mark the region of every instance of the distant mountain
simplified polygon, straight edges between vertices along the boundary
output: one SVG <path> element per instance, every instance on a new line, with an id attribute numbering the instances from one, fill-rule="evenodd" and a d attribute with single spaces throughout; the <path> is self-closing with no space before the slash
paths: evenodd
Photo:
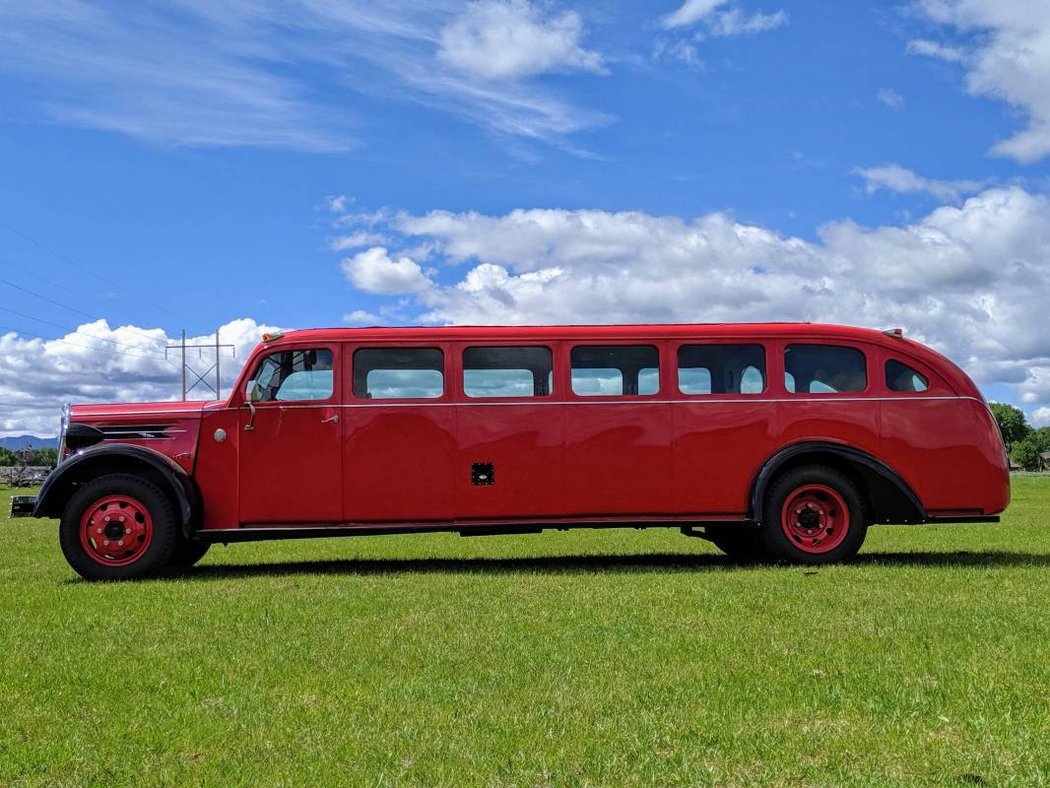
<path id="1" fill-rule="evenodd" d="M 35 449 L 48 448 L 58 448 L 58 438 L 45 438 L 29 435 L 21 435 L 23 436 L 0 437 L 0 446 L 9 450 L 16 451 L 30 445 Z"/>

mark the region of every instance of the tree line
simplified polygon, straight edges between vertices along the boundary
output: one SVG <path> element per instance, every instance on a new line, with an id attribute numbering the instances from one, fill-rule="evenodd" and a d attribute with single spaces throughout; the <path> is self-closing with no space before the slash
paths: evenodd
<path id="1" fill-rule="evenodd" d="M 1002 434 L 1009 458 L 1025 470 L 1033 471 L 1044 469 L 1045 464 L 1039 456 L 1043 453 L 1050 452 L 1050 427 L 1034 428 L 1028 423 L 1024 414 L 1020 409 L 1008 404 L 992 402 L 990 407 Z"/>
<path id="2" fill-rule="evenodd" d="M 57 448 L 24 449 L 15 451 L 0 446 L 0 467 L 23 466 L 38 466 L 51 467 L 57 463 Z"/>

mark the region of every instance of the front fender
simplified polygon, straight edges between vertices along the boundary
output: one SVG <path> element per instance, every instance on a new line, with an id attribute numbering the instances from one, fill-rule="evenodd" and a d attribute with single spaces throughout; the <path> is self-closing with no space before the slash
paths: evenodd
<path id="1" fill-rule="evenodd" d="M 82 450 L 59 464 L 49 475 L 41 487 L 33 513 L 33 517 L 59 517 L 76 486 L 106 473 L 125 472 L 147 469 L 159 475 L 174 496 L 183 530 L 187 535 L 198 520 L 201 509 L 200 496 L 193 479 L 171 458 L 145 447 L 126 444 L 111 444 Z"/>

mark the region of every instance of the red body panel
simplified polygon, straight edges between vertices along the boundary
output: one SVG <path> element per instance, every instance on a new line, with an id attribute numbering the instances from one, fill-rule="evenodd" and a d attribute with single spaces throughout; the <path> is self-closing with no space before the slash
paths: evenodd
<path id="1" fill-rule="evenodd" d="M 203 402 L 189 402 L 169 403 L 137 403 L 133 405 L 109 404 L 75 405 L 70 411 L 70 422 L 87 424 L 101 430 L 109 436 L 101 444 L 122 443 L 141 446 L 162 454 L 172 459 L 188 472 L 193 473 Z M 134 437 L 135 432 L 149 432 L 150 436 Z"/>
<path id="2" fill-rule="evenodd" d="M 555 401 L 537 404 L 471 403 L 457 407 L 456 469 L 453 482 L 456 495 L 456 516 L 463 519 L 548 517 L 552 500 L 568 504 L 564 482 L 565 406 Z M 491 463 L 498 470 L 494 485 L 474 485 L 471 481 L 472 466 L 476 463 Z"/>
<path id="3" fill-rule="evenodd" d="M 293 332 L 257 347 L 228 402 L 77 406 L 71 420 L 109 431 L 138 427 L 159 430 L 155 435 L 126 440 L 168 455 L 195 478 L 203 502 L 202 529 L 310 525 L 384 526 L 471 523 L 730 520 L 748 517 L 750 491 L 764 464 L 785 447 L 814 441 L 842 445 L 868 454 L 898 474 L 929 515 L 995 514 L 1009 503 L 1009 481 L 999 430 L 975 386 L 953 363 L 915 342 L 865 329 L 803 324 L 731 325 L 322 329 Z M 517 399 L 471 399 L 462 392 L 460 358 L 465 348 L 474 345 L 542 344 L 553 350 L 554 388 L 550 395 Z M 445 358 L 445 393 L 436 400 L 375 400 L 355 398 L 352 382 L 353 352 L 360 347 L 441 347 Z M 650 344 L 660 348 L 660 391 L 652 396 L 575 397 L 568 383 L 570 349 L 577 344 Z M 762 394 L 684 395 L 677 388 L 676 352 L 681 343 L 745 342 L 765 345 L 767 378 Z M 244 386 L 261 357 L 272 350 L 332 348 L 336 366 L 332 396 L 324 401 L 256 403 L 254 419 L 245 403 Z M 785 388 L 782 356 L 787 343 L 847 345 L 864 351 L 867 361 L 868 389 L 851 394 L 792 394 Z M 882 367 L 890 358 L 907 364 L 925 375 L 930 387 L 924 392 L 889 392 Z M 486 463 L 494 466 L 494 483 L 479 483 L 471 474 Z"/>

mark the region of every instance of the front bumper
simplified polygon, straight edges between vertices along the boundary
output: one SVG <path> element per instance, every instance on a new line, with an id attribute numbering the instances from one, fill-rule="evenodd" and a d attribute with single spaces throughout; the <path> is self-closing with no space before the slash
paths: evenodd
<path id="1" fill-rule="evenodd" d="M 11 517 L 28 517 L 33 516 L 36 506 L 37 500 L 37 496 L 12 496 L 11 501 Z"/>

